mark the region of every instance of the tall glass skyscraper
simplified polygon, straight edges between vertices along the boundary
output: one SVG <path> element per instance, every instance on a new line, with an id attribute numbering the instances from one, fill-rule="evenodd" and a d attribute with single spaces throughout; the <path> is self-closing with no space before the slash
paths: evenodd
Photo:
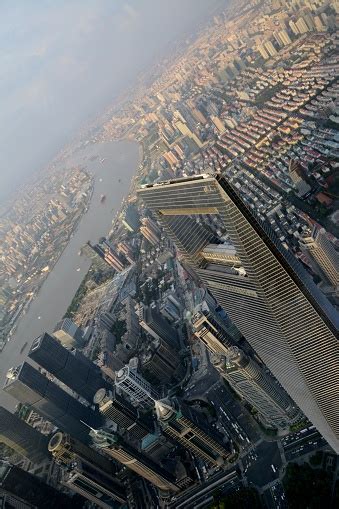
<path id="1" fill-rule="evenodd" d="M 236 190 L 220 175 L 201 175 L 158 184 L 144 186 L 139 192 L 146 205 L 156 214 L 188 264 L 194 267 L 197 274 L 277 379 L 337 453 L 339 453 L 339 368 L 338 315 L 293 255 L 279 241 L 270 227 L 257 218 L 240 197 Z M 241 263 L 241 268 L 230 264 L 227 257 L 220 256 L 220 240 L 216 240 L 214 234 L 200 221 L 203 215 L 216 216 L 225 229 Z M 204 257 L 203 249 L 209 244 L 209 258 Z M 216 257 L 210 256 L 214 243 L 217 251 Z"/>

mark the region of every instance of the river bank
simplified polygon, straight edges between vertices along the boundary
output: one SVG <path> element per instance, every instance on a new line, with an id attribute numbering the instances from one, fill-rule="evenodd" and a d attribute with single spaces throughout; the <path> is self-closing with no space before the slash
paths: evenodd
<path id="1" fill-rule="evenodd" d="M 90 266 L 90 261 L 78 254 L 82 246 L 89 240 L 95 243 L 101 237 L 107 235 L 111 228 L 113 218 L 120 208 L 122 200 L 131 192 L 131 182 L 137 171 L 140 163 L 140 147 L 136 142 L 126 141 L 110 142 L 88 146 L 66 161 L 67 165 L 86 165 L 88 171 L 93 175 L 94 187 L 92 198 L 89 208 L 80 221 L 76 230 L 53 268 L 48 275 L 25 315 L 19 321 L 17 329 L 11 340 L 0 355 L 0 382 L 3 386 L 6 372 L 9 368 L 22 362 L 26 356 L 32 341 L 44 331 L 52 332 L 56 324 L 64 315 L 77 290 Z M 0 404 L 11 408 L 14 402 L 8 395 L 0 390 Z M 103 193 L 106 197 L 105 203 L 101 203 L 100 198 Z M 19 353 L 26 341 L 27 345 L 23 353 Z M 94 161 L 89 159 L 94 156 L 98 156 Z M 103 163 L 99 162 L 104 159 Z"/>

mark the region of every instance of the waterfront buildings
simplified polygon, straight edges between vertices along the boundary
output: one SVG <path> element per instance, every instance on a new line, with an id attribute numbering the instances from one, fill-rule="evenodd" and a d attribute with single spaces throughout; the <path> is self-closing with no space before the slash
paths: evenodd
<path id="1" fill-rule="evenodd" d="M 99 257 L 111 267 L 118 272 L 122 272 L 126 268 L 127 264 L 126 264 L 124 259 L 114 248 L 109 241 L 108 242 L 105 238 L 101 238 L 99 243 L 92 245 L 89 241 L 87 244 Z"/>
<path id="2" fill-rule="evenodd" d="M 338 319 L 336 312 L 287 248 L 281 244 L 267 224 L 262 222 L 245 204 L 233 187 L 220 175 L 212 176 L 206 174 L 191 178 L 185 178 L 154 186 L 145 186 L 139 190 L 139 195 L 158 218 L 169 235 L 176 244 L 186 262 L 194 267 L 198 275 L 263 361 L 307 417 L 311 420 L 335 451 L 339 453 L 339 389 L 338 372 L 339 366 Z M 242 270 L 233 269 L 219 263 L 206 263 L 201 252 L 216 236 L 205 226 L 194 219 L 205 215 L 212 215 L 224 226 L 242 264 Z"/>

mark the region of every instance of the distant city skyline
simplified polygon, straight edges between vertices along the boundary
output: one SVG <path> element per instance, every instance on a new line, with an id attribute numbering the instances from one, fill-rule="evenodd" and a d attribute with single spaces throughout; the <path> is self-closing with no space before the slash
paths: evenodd
<path id="1" fill-rule="evenodd" d="M 1 167 L 0 184 L 0 206 L 30 173 L 37 171 L 49 162 L 82 124 L 103 110 L 123 89 L 132 84 L 138 73 L 162 53 L 167 45 L 180 37 L 218 4 L 225 0 L 214 0 L 210 2 L 187 0 L 183 3 L 164 1 L 160 3 L 149 0 L 114 2 L 104 0 L 98 3 L 71 1 L 37 3 L 30 0 L 14 2 L 5 1 L 1 3 L 0 12 L 2 23 L 0 29 L 0 58 L 1 66 L 0 105 L 2 121 L 0 125 L 0 163 Z"/>

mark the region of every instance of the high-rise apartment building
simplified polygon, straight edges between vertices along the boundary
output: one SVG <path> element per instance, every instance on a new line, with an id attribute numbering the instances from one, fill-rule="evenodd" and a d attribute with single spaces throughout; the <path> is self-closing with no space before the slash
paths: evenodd
<path id="1" fill-rule="evenodd" d="M 223 443 L 221 437 L 205 424 L 205 419 L 182 402 L 166 400 L 160 400 L 155 403 L 156 412 L 160 424 L 166 433 L 173 439 L 177 441 L 187 449 L 211 465 L 216 466 L 222 466 L 230 455 L 230 448 Z"/>
<path id="2" fill-rule="evenodd" d="M 113 463 L 95 450 L 80 442 L 69 435 L 58 431 L 50 440 L 48 445 L 48 449 L 57 463 L 63 468 L 62 484 L 104 509 L 117 507 L 116 501 L 122 503 L 126 502 L 126 493 L 123 485 L 116 477 L 116 470 Z"/>
<path id="3" fill-rule="evenodd" d="M 176 244 L 186 262 L 194 267 L 197 274 L 273 374 L 336 452 L 339 452 L 339 362 L 338 315 L 291 252 L 281 244 L 269 226 L 258 219 L 243 201 L 237 191 L 220 175 L 201 175 L 191 178 L 185 178 L 155 186 L 148 185 L 139 190 L 139 195 L 162 223 L 169 235 Z M 215 215 L 225 228 L 242 264 L 243 270 L 233 269 L 220 263 L 207 263 L 201 252 L 212 240 L 213 234 L 205 227 L 195 221 L 191 216 Z"/>
<path id="4" fill-rule="evenodd" d="M 107 419 L 109 419 L 117 424 L 120 428 L 128 433 L 132 437 L 139 439 L 143 438 L 154 431 L 154 427 L 152 422 L 140 416 L 139 411 L 124 398 L 117 394 L 115 388 L 108 391 L 103 388 L 98 390 L 94 398 L 94 403 L 98 405 L 100 413 Z"/>
<path id="5" fill-rule="evenodd" d="M 320 271 L 326 278 L 334 288 L 337 288 L 339 284 L 339 255 L 334 246 L 327 237 L 324 228 L 320 228 L 314 227 L 311 233 L 307 233 L 301 238 L 300 245 L 301 249 L 307 257 L 311 259 L 311 263 L 315 266 L 316 272 Z"/>
<path id="6" fill-rule="evenodd" d="M 57 340 L 47 333 L 44 333 L 33 341 L 28 356 L 43 368 L 53 375 L 70 388 L 91 403 L 95 394 L 99 388 L 104 387 L 108 385 L 103 378 L 99 367 L 84 356 L 80 354 L 76 355 L 76 352 L 67 350 Z"/>
<path id="7" fill-rule="evenodd" d="M 49 459 L 50 456 L 47 449 L 48 442 L 48 438 L 21 419 L 4 408 L 0 406 L 0 443 L 3 443 L 12 449 L 17 453 L 26 458 L 31 462 L 38 464 Z"/>
<path id="8" fill-rule="evenodd" d="M 92 430 L 90 434 L 92 438 L 94 446 L 101 450 L 133 471 L 153 484 L 161 490 L 166 491 L 178 491 L 173 474 L 172 474 L 125 442 L 118 436 L 108 431 L 102 430 Z"/>
<path id="9" fill-rule="evenodd" d="M 10 370 L 9 374 L 4 387 L 5 391 L 23 404 L 31 405 L 36 412 L 64 431 L 83 440 L 88 440 L 88 431 L 85 425 L 81 421 L 94 426 L 100 425 L 102 419 L 100 415 L 89 407 L 82 404 L 36 369 L 29 364 L 25 362 L 23 364 Z"/>
<path id="10" fill-rule="evenodd" d="M 155 388 L 138 373 L 137 366 L 137 359 L 133 358 L 130 363 L 116 373 L 115 386 L 127 394 L 127 395 L 131 401 L 136 404 L 141 405 L 145 408 L 153 408 L 155 399 L 159 399 L 159 395 Z"/>

